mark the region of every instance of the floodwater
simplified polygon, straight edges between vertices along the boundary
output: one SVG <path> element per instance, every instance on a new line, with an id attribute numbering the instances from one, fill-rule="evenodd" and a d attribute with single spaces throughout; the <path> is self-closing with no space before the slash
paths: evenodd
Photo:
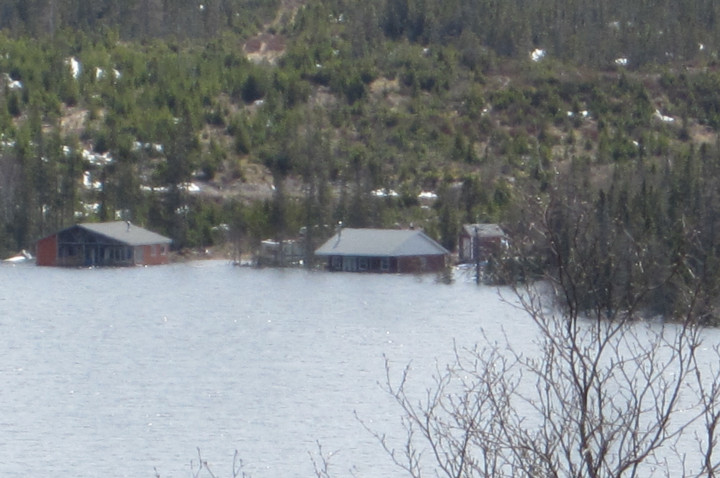
<path id="1" fill-rule="evenodd" d="M 395 376 L 410 363 L 413 382 L 421 388 L 432 385 L 430 377 L 436 366 L 452 359 L 454 346 L 472 346 L 484 331 L 490 335 L 508 332 L 520 343 L 533 340 L 529 319 L 501 298 L 494 287 L 479 287 L 461 278 L 451 285 L 437 283 L 435 276 L 378 275 L 239 268 L 220 260 L 144 268 L 96 269 L 47 269 L 28 264 L 0 266 L 0 473 L 4 477 L 164 477 L 192 477 L 191 463 L 198 465 L 198 449 L 217 477 L 232 477 L 233 453 L 237 450 L 245 472 L 255 478 L 315 477 L 312 461 L 331 454 L 329 471 L 335 476 L 384 477 L 404 476 L 358 419 L 402 446 L 399 408 L 383 389 L 386 357 Z"/>
<path id="2" fill-rule="evenodd" d="M 146 268 L 88 269 L 43 268 L 28 264 L 0 264 L 0 475 L 4 477 L 196 477 L 199 452 L 217 478 L 231 477 L 235 450 L 244 463 L 241 471 L 254 478 L 304 478 L 316 476 L 313 463 L 329 457 L 330 477 L 398 478 L 407 476 L 390 459 L 369 430 L 386 435 L 390 445 L 400 450 L 406 438 L 400 422 L 401 410 L 384 389 L 386 359 L 395 385 L 404 367 L 410 366 L 409 390 L 420 398 L 433 383 L 433 372 L 451 362 L 456 348 L 510 341 L 512 348 L 526 353 L 534 348 L 536 329 L 527 314 L 514 305 L 511 291 L 476 285 L 460 274 L 452 285 L 443 284 L 433 275 L 418 276 L 335 273 L 233 267 L 225 261 L 207 261 Z M 719 330 L 710 330 L 705 350 L 720 342 Z M 717 355 L 709 354 L 708 369 L 718 367 Z M 681 447 L 692 463 L 692 444 Z M 204 469 L 197 478 L 212 476 Z"/>

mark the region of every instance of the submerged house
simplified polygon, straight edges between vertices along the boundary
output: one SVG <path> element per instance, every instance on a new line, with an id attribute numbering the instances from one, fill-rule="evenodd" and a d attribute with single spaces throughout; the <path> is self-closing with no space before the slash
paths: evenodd
<path id="1" fill-rule="evenodd" d="M 496 255 L 501 252 L 504 247 L 507 247 L 507 236 L 500 226 L 496 224 L 479 223 L 479 224 L 464 224 L 459 237 L 458 258 L 459 263 L 468 263 L 483 262 L 489 260 L 491 256 Z"/>
<path id="2" fill-rule="evenodd" d="M 315 256 L 326 257 L 328 269 L 334 271 L 363 272 L 412 273 L 421 272 L 437 272 L 444 269 L 449 252 L 435 241 L 419 230 L 361 229 L 344 228 L 339 230 L 332 238 L 315 251 Z"/>
<path id="3" fill-rule="evenodd" d="M 171 239 L 124 221 L 101 223 L 84 223 L 69 227 L 44 238 L 37 242 L 36 265 L 49 266 L 84 267 L 97 266 L 123 266 L 167 264 L 169 260 L 169 248 Z"/>

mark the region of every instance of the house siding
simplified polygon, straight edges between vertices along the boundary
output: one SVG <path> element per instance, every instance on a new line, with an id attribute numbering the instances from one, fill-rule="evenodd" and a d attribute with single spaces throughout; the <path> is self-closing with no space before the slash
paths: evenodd
<path id="1" fill-rule="evenodd" d="M 479 238 L 477 246 L 478 254 L 480 260 L 487 259 L 489 255 L 493 254 L 501 249 L 502 242 L 502 238 L 496 237 L 489 238 Z M 463 235 L 460 237 L 459 252 L 459 258 L 460 262 L 473 262 L 475 259 L 475 244 L 476 238 L 467 235 Z"/>
<path id="2" fill-rule="evenodd" d="M 163 243 L 140 245 L 132 245 L 77 226 L 74 226 L 37 241 L 36 265 L 43 266 L 78 267 L 111 266 L 110 267 L 142 265 L 157 265 L 169 263 L 169 243 Z"/>
<path id="3" fill-rule="evenodd" d="M 135 265 L 160 265 L 169 263 L 169 247 L 164 244 L 154 244 L 152 245 L 139 246 L 135 247 L 134 260 Z"/>
<path id="4" fill-rule="evenodd" d="M 361 272 L 384 273 L 414 273 L 437 272 L 442 271 L 446 266 L 445 256 L 434 255 L 424 256 L 390 257 L 345 256 L 340 255 L 328 256 L 327 267 L 329 271 Z"/>
<path id="5" fill-rule="evenodd" d="M 57 266 L 57 235 L 53 235 L 38 241 L 36 249 L 36 264 L 42 266 Z"/>
<path id="6" fill-rule="evenodd" d="M 327 256 L 327 269 L 331 271 L 360 272 L 397 272 L 397 262 L 396 258 L 380 257 L 354 256 L 337 255 Z"/>
<path id="7" fill-rule="evenodd" d="M 459 237 L 458 252 L 458 261 L 461 263 L 468 263 L 478 261 L 483 261 L 487 260 L 492 256 L 497 254 L 502 250 L 503 242 L 505 239 L 505 235 L 481 235 L 469 234 L 464 227 L 462 232 Z"/>
<path id="8" fill-rule="evenodd" d="M 397 259 L 398 265 L 397 263 L 398 272 L 409 273 L 432 272 L 438 272 L 443 270 L 446 266 L 446 257 L 444 256 L 432 255 L 434 256 L 421 256 L 401 257 Z"/>

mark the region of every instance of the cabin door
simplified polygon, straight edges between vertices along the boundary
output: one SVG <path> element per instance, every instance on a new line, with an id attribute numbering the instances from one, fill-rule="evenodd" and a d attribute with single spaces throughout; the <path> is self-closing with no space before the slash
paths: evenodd
<path id="1" fill-rule="evenodd" d="M 90 247 L 86 246 L 85 249 L 85 261 L 84 265 L 87 267 L 94 266 L 96 265 L 96 251 L 95 247 Z"/>

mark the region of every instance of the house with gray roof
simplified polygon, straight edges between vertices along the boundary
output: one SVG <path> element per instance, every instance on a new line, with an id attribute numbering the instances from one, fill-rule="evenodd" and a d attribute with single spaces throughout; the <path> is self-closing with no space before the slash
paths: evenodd
<path id="1" fill-rule="evenodd" d="M 420 230 L 364 229 L 342 228 L 331 238 L 315 251 L 315 255 L 327 259 L 327 269 L 333 271 L 404 273 L 437 272 L 445 268 L 449 252 L 443 247 Z"/>
<path id="2" fill-rule="evenodd" d="M 484 262 L 497 255 L 508 245 L 507 235 L 499 225 L 490 223 L 479 223 L 475 224 L 464 224 L 459 235 L 458 248 L 458 261 L 461 263 L 467 263 Z"/>
<path id="3" fill-rule="evenodd" d="M 128 221 L 117 221 L 101 223 L 83 223 L 72 226 L 39 240 L 37 244 L 36 265 L 47 266 L 83 267 L 100 266 L 124 266 L 165 264 L 169 262 L 169 248 L 171 239 L 133 224 Z"/>

